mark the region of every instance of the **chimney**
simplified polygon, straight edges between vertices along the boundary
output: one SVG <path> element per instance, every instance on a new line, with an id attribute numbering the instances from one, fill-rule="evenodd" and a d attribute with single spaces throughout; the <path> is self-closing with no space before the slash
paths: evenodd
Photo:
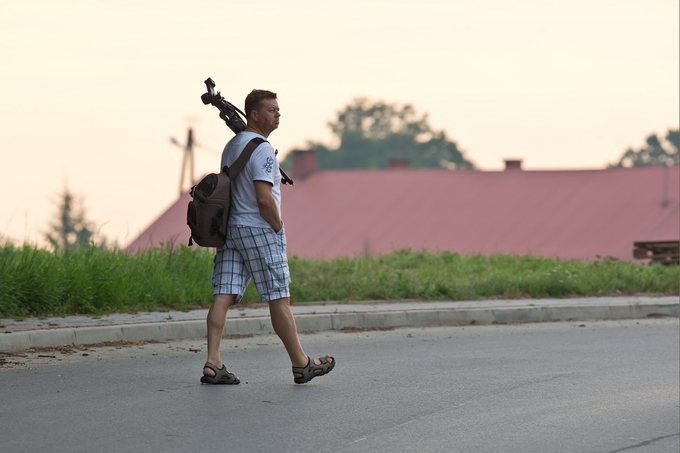
<path id="1" fill-rule="evenodd" d="M 392 159 L 388 159 L 388 170 L 404 169 L 408 169 L 409 167 L 409 161 L 408 159 L 398 158 L 390 158 Z"/>
<path id="2" fill-rule="evenodd" d="M 505 162 L 505 169 L 506 171 L 515 170 L 522 170 L 522 160 L 515 160 L 507 159 L 503 162 Z"/>
<path id="3" fill-rule="evenodd" d="M 293 180 L 303 180 L 313 173 L 317 170 L 317 158 L 316 151 L 312 150 L 292 150 L 292 174 L 291 176 Z"/>

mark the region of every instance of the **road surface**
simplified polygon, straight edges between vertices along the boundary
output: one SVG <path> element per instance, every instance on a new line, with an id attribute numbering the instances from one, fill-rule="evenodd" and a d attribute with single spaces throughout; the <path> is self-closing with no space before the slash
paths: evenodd
<path id="1" fill-rule="evenodd" d="M 657 453 L 678 451 L 678 318 L 640 320 L 426 328 L 322 333 L 301 335 L 306 351 L 316 356 L 331 353 L 339 362 L 334 372 L 302 386 L 294 385 L 287 357 L 276 336 L 257 336 L 224 340 L 224 355 L 228 368 L 242 379 L 239 386 L 201 386 L 198 381 L 205 356 L 204 340 L 91 347 L 86 349 L 44 350 L 0 358 L 0 451 L 7 453 L 33 451 L 68 452 L 187 452 L 210 451 L 241 452 L 600 452 Z"/>

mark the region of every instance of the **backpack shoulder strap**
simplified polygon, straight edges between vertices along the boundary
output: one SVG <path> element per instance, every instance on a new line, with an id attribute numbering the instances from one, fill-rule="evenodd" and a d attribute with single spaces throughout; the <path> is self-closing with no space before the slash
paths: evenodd
<path id="1" fill-rule="evenodd" d="M 250 141 L 248 143 L 242 152 L 236 160 L 230 167 L 226 166 L 222 170 L 227 174 L 231 180 L 235 179 L 244 167 L 254 151 L 260 144 L 267 141 L 259 137 L 255 137 Z"/>

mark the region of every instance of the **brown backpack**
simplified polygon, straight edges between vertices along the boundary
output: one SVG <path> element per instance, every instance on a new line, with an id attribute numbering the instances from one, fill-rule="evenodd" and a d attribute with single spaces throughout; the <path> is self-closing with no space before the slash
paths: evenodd
<path id="1" fill-rule="evenodd" d="M 198 246 L 219 248 L 225 245 L 231 197 L 230 184 L 238 175 L 244 167 L 255 149 L 266 140 L 256 136 L 246 146 L 242 153 L 230 167 L 225 166 L 219 174 L 210 174 L 205 177 L 197 184 L 193 186 L 190 192 L 192 199 L 188 204 L 187 223 L 191 231 L 191 236 L 187 245 L 191 246 L 195 242 Z"/>

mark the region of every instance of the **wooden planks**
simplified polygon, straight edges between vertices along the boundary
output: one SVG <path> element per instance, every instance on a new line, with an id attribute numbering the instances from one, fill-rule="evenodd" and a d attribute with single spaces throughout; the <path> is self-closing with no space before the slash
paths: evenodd
<path id="1" fill-rule="evenodd" d="M 637 259 L 651 259 L 650 263 L 673 264 L 680 264 L 680 241 L 641 241 L 639 242 L 634 242 L 633 257 Z"/>

